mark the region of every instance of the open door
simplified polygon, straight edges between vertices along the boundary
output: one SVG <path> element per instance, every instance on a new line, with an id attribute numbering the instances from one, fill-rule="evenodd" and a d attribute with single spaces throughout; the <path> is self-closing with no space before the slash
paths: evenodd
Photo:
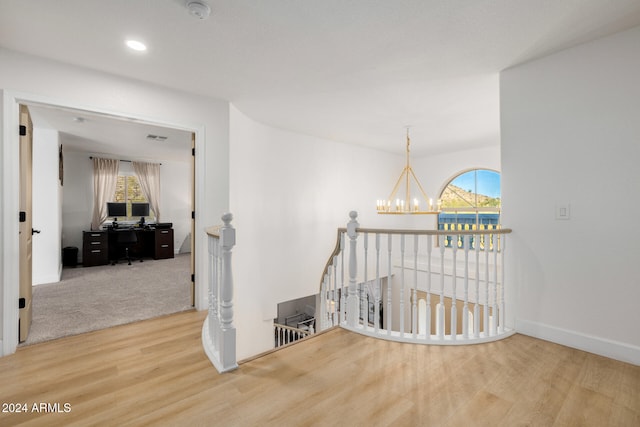
<path id="1" fill-rule="evenodd" d="M 192 174 L 191 189 L 191 206 L 192 210 L 191 227 L 191 297 L 191 305 L 195 307 L 195 183 L 196 179 L 195 170 L 195 133 L 192 133 L 192 153 L 191 170 Z"/>
<path id="2" fill-rule="evenodd" d="M 32 148 L 33 144 L 32 137 L 33 126 L 28 109 L 25 105 L 20 105 L 20 189 L 19 244 L 20 259 L 19 264 L 19 342 L 24 342 L 27 338 L 31 324 L 32 316 L 32 237 L 33 233 L 32 224 Z"/>

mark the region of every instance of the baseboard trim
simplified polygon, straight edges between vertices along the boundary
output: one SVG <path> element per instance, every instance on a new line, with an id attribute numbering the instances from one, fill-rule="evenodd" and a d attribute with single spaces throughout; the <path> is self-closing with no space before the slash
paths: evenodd
<path id="1" fill-rule="evenodd" d="M 591 335 L 586 334 L 549 325 L 520 319 L 516 319 L 516 332 L 519 333 L 559 344 L 625 362 L 640 366 L 640 347 Z"/>

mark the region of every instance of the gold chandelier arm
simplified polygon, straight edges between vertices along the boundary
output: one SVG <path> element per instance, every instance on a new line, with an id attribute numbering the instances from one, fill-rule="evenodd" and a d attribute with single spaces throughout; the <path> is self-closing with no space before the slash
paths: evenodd
<path id="1" fill-rule="evenodd" d="M 388 199 L 390 203 L 393 199 L 399 188 L 400 183 L 401 183 L 403 178 L 407 172 L 407 167 L 405 167 L 399 177 Z"/>
<path id="2" fill-rule="evenodd" d="M 425 201 L 428 201 L 429 199 L 426 194 L 421 184 L 417 178 L 412 168 L 410 166 L 409 170 L 415 181 Z"/>

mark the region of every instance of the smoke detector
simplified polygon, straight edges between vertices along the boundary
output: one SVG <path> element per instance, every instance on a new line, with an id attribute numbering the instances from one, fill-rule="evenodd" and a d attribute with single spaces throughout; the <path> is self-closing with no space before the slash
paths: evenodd
<path id="1" fill-rule="evenodd" d="M 208 18 L 210 14 L 211 10 L 209 6 L 205 3 L 200 1 L 187 1 L 186 6 L 189 12 L 189 14 L 199 19 L 203 20 Z"/>

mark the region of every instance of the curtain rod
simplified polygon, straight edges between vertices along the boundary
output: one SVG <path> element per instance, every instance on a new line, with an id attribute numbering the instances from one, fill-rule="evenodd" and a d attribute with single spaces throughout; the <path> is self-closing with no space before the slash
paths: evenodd
<path id="1" fill-rule="evenodd" d="M 130 163 L 134 161 L 131 160 L 117 159 L 118 161 L 123 162 L 130 162 Z M 89 159 L 93 159 L 93 156 L 89 156 Z M 162 163 L 157 163 L 160 165 L 162 165 Z M 149 163 L 148 161 L 147 163 Z"/>

